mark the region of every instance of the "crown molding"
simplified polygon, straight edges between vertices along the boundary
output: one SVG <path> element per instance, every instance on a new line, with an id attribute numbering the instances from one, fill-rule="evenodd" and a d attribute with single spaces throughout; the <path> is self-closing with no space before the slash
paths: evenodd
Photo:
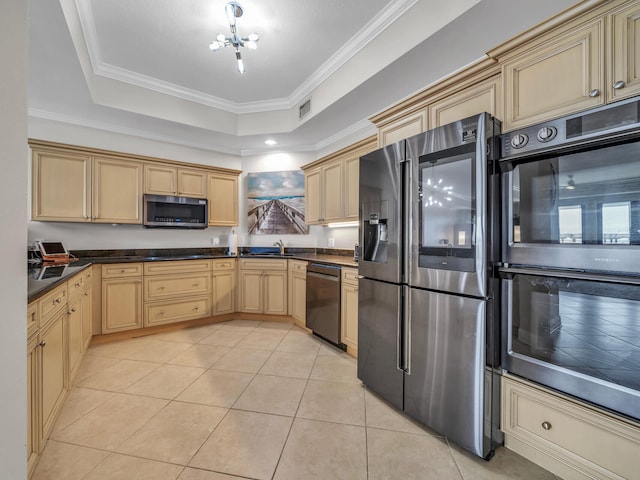
<path id="1" fill-rule="evenodd" d="M 372 19 L 322 65 L 288 97 L 290 104 L 294 106 L 309 97 L 311 93 L 341 67 L 370 43 L 375 38 L 420 0 L 396 0 L 389 3 L 377 16 Z"/>
<path id="2" fill-rule="evenodd" d="M 371 20 L 307 79 L 287 97 L 254 102 L 238 103 L 191 89 L 106 63 L 102 59 L 100 52 L 97 31 L 90 1 L 70 0 L 71 5 L 75 7 L 77 17 L 81 26 L 82 34 L 93 72 L 93 74 L 190 101 L 236 114 L 241 114 L 293 109 L 301 101 L 311 96 L 312 92 L 391 24 L 420 0 L 393 0 L 375 17 Z"/>

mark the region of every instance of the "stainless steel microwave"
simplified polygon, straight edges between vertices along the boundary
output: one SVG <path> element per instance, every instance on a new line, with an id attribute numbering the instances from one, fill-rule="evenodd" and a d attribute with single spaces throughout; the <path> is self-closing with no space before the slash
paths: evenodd
<path id="1" fill-rule="evenodd" d="M 150 228 L 172 228 L 203 229 L 208 227 L 208 199 L 184 197 L 145 194 L 143 198 L 143 206 L 144 226 Z"/>

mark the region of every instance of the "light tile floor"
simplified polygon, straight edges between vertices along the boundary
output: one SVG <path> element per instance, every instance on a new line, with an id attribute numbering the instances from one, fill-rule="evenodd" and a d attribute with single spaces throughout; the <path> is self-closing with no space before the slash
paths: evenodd
<path id="1" fill-rule="evenodd" d="M 427 479 L 448 480 L 550 480 L 558 478 L 503 447 L 488 463 L 448 443 L 446 439 L 412 421 L 365 389 L 356 377 L 356 360 L 289 323 L 236 320 L 90 347 L 34 475 L 34 480 L 165 480 L 232 480 L 241 478 L 267 480 L 343 479 L 348 480 Z"/>

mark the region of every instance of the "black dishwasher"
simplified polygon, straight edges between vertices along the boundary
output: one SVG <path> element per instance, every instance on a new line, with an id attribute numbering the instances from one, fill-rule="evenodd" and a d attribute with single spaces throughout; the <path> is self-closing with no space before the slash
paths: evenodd
<path id="1" fill-rule="evenodd" d="M 307 266 L 306 289 L 306 326 L 319 336 L 344 349 L 341 339 L 341 318 L 340 314 L 341 304 L 341 266 L 312 263 Z"/>

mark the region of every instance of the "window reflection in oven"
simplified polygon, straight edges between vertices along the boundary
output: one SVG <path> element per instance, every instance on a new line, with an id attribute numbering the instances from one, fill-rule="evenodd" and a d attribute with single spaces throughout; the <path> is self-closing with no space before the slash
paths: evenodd
<path id="1" fill-rule="evenodd" d="M 513 275 L 512 296 L 511 301 L 510 350 L 515 353 L 633 389 L 640 390 L 640 288 L 636 285 L 630 285 L 522 274 Z"/>
<path id="2" fill-rule="evenodd" d="M 516 165 L 512 173 L 512 190 L 511 194 L 512 236 L 514 243 L 550 244 L 576 244 L 612 246 L 621 245 L 640 245 L 640 143 L 626 143 L 575 153 L 547 158 Z"/>

